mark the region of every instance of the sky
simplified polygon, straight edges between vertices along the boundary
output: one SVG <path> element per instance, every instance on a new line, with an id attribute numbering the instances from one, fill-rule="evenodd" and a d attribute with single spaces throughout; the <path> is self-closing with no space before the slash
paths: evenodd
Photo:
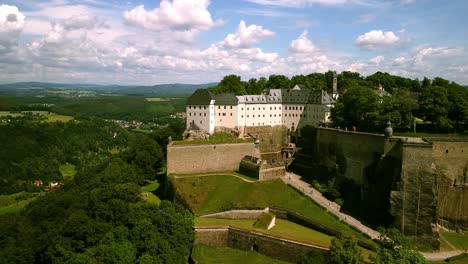
<path id="1" fill-rule="evenodd" d="M 106 0 L 56 0 L 48 1 L 26 0 L 7 0 L 0 3 L 0 83 L 6 83 L 27 81 L 135 85 L 150 85 L 168 83 L 203 83 L 220 81 L 225 75 L 236 74 L 246 80 L 274 74 L 295 75 L 330 71 L 354 71 L 366 76 L 380 71 L 412 78 L 441 77 L 462 84 L 468 84 L 468 1 L 464 0 L 214 0 L 158 0 L 128 1 Z"/>

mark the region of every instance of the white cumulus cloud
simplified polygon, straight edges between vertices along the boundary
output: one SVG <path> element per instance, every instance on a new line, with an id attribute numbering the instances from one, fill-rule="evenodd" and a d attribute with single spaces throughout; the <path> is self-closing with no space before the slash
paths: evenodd
<path id="1" fill-rule="evenodd" d="M 379 65 L 380 64 L 385 60 L 384 56 L 380 56 L 382 55 L 378 56 L 377 56 L 373 58 L 372 58 L 369 60 L 371 63 Z"/>
<path id="2" fill-rule="evenodd" d="M 202 31 L 206 31 L 220 23 L 219 21 L 213 21 L 212 17 L 208 9 L 210 2 L 209 0 L 199 0 L 195 1 L 191 0 L 162 0 L 159 7 L 152 10 L 147 10 L 142 4 L 129 11 L 125 11 L 123 15 L 127 24 L 143 28 L 152 31 L 172 31 L 177 32 L 182 40 L 191 40 Z"/>
<path id="3" fill-rule="evenodd" d="M 372 30 L 362 35 L 358 36 L 355 42 L 356 45 L 365 49 L 372 50 L 383 50 L 396 47 L 400 45 L 401 41 L 400 37 L 395 34 L 394 32 L 390 31 L 385 32 L 381 30 Z"/>
<path id="4" fill-rule="evenodd" d="M 0 52 L 4 52 L 10 50 L 11 47 L 17 44 L 18 38 L 20 34 L 23 29 L 25 20 L 25 15 L 19 11 L 16 6 L 4 5 L 0 5 Z"/>
<path id="5" fill-rule="evenodd" d="M 255 25 L 254 24 L 247 26 L 243 19 L 239 24 L 235 33 L 233 34 L 228 34 L 225 39 L 221 42 L 219 44 L 224 47 L 231 48 L 245 48 L 250 47 L 254 44 L 258 43 L 261 40 L 270 37 L 274 36 L 275 33 L 267 29 L 265 29 L 261 26 Z"/>
<path id="6" fill-rule="evenodd" d="M 297 53 L 308 53 L 312 52 L 316 49 L 315 48 L 312 42 L 308 39 L 307 34 L 308 36 L 308 32 L 306 29 L 299 37 L 299 38 L 292 41 L 288 49 L 292 52 Z"/>

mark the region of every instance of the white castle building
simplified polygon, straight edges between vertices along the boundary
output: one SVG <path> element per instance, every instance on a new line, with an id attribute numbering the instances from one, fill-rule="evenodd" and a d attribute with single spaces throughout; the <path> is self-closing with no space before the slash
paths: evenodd
<path id="1" fill-rule="evenodd" d="M 322 124 L 330 123 L 330 110 L 336 104 L 333 98 L 337 98 L 336 80 L 334 80 L 333 95 L 331 96 L 324 91 L 316 91 L 308 89 L 302 89 L 297 85 L 291 89 L 272 89 L 266 90 L 262 95 L 250 95 L 236 96 L 232 94 L 213 94 L 207 89 L 198 89 L 189 97 L 186 107 L 187 116 L 186 123 L 186 128 L 199 130 L 211 134 L 215 132 L 215 128 L 228 128 L 243 131 L 244 127 L 263 126 L 274 126 L 283 125 L 292 130 L 308 125 L 316 126 Z"/>

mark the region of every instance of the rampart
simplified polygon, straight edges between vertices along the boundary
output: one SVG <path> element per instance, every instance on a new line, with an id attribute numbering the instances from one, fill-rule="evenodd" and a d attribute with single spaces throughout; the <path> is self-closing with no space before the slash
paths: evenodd
<path id="1" fill-rule="evenodd" d="M 168 145 L 167 150 L 167 174 L 174 174 L 206 173 L 211 172 L 234 171 L 239 169 L 239 164 L 246 154 L 256 157 L 260 156 L 259 150 L 256 148 L 254 143 L 236 143 L 234 144 L 217 144 L 195 145 Z"/>
<path id="2" fill-rule="evenodd" d="M 310 176 L 326 179 L 336 179 L 341 186 L 345 200 L 342 209 L 363 220 L 372 224 L 383 224 L 394 225 L 407 235 L 416 236 L 432 243 L 435 248 L 438 244 L 438 235 L 434 228 L 438 223 L 452 229 L 460 229 L 468 230 L 468 194 L 465 195 L 466 178 L 468 174 L 468 140 L 458 139 L 393 137 L 387 140 L 384 135 L 354 132 L 323 128 L 308 129 L 307 133 L 302 133 L 301 146 L 305 150 L 297 154 L 291 168 L 304 176 Z"/>
<path id="3" fill-rule="evenodd" d="M 195 228 L 196 235 L 195 244 L 202 244 L 210 246 L 214 246 L 223 247 L 227 246 L 233 248 L 248 251 L 252 250 L 264 255 L 270 256 L 270 257 L 294 263 L 298 261 L 298 257 L 303 253 L 310 251 L 315 251 L 323 253 L 329 252 L 327 248 L 320 247 L 266 235 L 255 232 L 232 227 L 227 227 L 223 228 Z"/>

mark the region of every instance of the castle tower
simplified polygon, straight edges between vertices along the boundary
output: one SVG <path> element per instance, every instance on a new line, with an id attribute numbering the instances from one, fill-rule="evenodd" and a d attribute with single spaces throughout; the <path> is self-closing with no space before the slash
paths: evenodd
<path id="1" fill-rule="evenodd" d="M 335 72 L 333 75 L 333 88 L 332 97 L 334 100 L 338 99 L 339 93 L 338 95 L 337 84 L 337 76 Z"/>

